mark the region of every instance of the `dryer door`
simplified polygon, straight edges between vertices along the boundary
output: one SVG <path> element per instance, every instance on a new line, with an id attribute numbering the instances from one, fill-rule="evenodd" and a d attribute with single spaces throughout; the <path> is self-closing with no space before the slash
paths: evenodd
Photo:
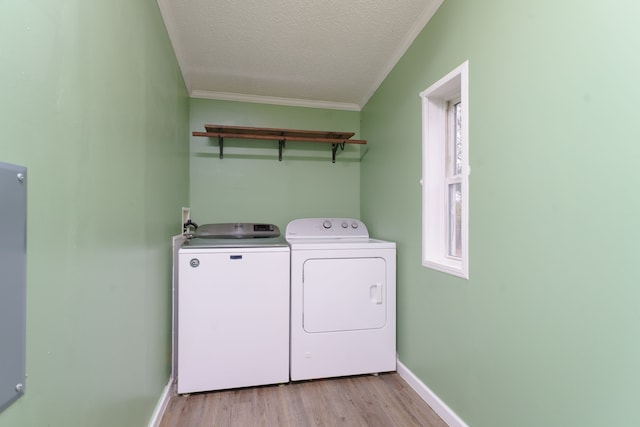
<path id="1" fill-rule="evenodd" d="M 374 329 L 382 328 L 386 324 L 387 302 L 386 263 L 383 258 L 364 258 L 307 259 L 303 267 L 303 327 L 306 332 L 314 333 Z"/>

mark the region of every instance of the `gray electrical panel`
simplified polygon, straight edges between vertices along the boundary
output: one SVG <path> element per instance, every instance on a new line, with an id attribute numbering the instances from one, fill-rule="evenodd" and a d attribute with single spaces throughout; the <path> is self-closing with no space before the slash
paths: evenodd
<path id="1" fill-rule="evenodd" d="M 27 169 L 23 167 L 0 162 L 0 411 L 5 409 L 24 394 L 25 384 L 26 322 L 26 203 Z"/>

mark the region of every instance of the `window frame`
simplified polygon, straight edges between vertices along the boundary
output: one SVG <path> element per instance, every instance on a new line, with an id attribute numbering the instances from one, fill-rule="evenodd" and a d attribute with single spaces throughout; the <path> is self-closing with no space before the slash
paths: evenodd
<path id="1" fill-rule="evenodd" d="M 468 60 L 460 65 L 421 93 L 422 103 L 422 148 L 423 152 L 422 167 L 422 266 L 464 278 L 469 279 L 468 260 L 469 186 L 469 138 L 468 125 L 469 121 L 468 82 Z M 460 218 L 461 252 L 459 258 L 449 255 L 449 241 L 451 230 L 449 226 L 449 186 L 452 181 L 447 172 L 449 158 L 447 154 L 451 133 L 452 124 L 448 110 L 450 103 L 460 100 L 461 106 L 461 122 L 460 131 L 462 140 L 461 159 L 461 168 L 459 179 L 461 190 L 461 207 Z"/>

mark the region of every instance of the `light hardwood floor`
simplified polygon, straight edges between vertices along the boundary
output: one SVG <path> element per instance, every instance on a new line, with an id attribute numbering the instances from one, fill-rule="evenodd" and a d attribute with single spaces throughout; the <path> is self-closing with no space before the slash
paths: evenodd
<path id="1" fill-rule="evenodd" d="M 419 396 L 404 381 L 396 372 L 376 376 L 372 375 L 298 382 L 288 384 L 192 394 L 172 397 L 159 427 L 224 427 L 228 426 L 249 427 L 300 427 L 323 426 L 376 427 L 443 427 L 447 426 Z"/>

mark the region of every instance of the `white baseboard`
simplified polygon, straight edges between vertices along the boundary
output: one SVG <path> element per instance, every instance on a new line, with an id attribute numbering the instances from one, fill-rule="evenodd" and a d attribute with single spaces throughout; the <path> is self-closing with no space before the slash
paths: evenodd
<path id="1" fill-rule="evenodd" d="M 174 384 L 173 378 L 170 378 L 168 384 L 164 389 L 159 401 L 156 406 L 152 417 L 149 422 L 148 427 L 159 427 L 163 416 L 166 409 L 169 403 L 170 398 L 175 395 Z"/>
<path id="2" fill-rule="evenodd" d="M 439 416 L 450 427 L 468 427 L 468 425 L 431 390 L 414 374 L 403 364 L 398 359 L 397 364 L 397 372 Z"/>

